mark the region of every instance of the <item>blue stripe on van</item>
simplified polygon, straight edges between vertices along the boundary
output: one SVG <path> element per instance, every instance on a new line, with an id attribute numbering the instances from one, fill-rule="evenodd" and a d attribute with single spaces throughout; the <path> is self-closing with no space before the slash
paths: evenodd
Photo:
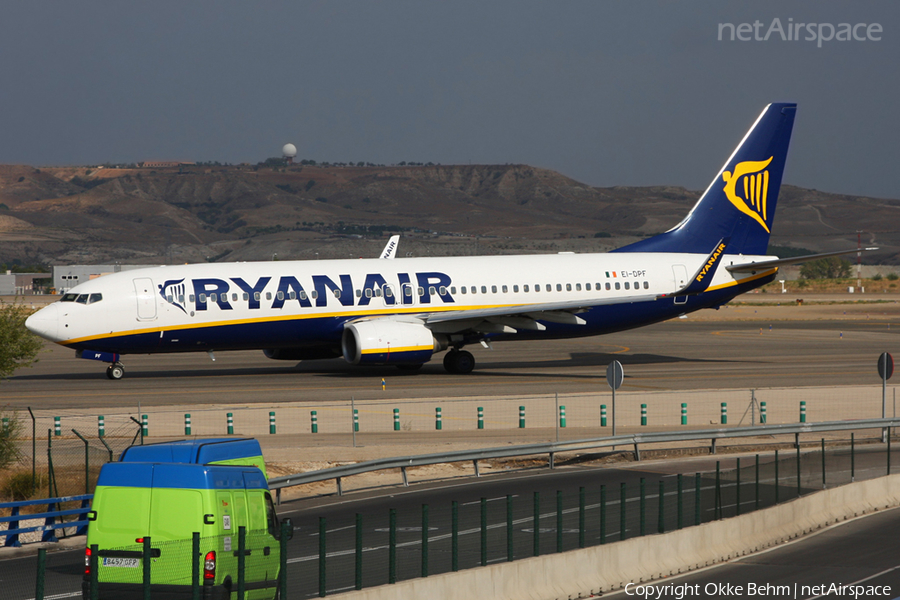
<path id="1" fill-rule="evenodd" d="M 129 463 L 109 463 L 103 466 L 98 479 L 97 486 L 114 487 L 198 489 L 268 489 L 267 482 L 261 471 L 254 467 L 208 466 L 191 464 L 159 463 Z"/>
<path id="2" fill-rule="evenodd" d="M 254 439 L 213 438 L 200 440 L 188 440 L 150 444 L 130 447 L 123 452 L 119 460 L 123 462 L 184 463 L 206 464 L 218 461 L 261 456 L 262 452 L 258 441 Z"/>

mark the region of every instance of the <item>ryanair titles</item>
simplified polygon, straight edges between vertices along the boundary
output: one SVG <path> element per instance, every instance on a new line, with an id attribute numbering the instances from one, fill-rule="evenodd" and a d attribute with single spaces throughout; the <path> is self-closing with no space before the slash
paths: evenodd
<path id="1" fill-rule="evenodd" d="M 392 306 L 398 305 L 431 304 L 436 297 L 444 303 L 455 303 L 449 291 L 451 277 L 439 272 L 423 272 L 414 274 L 398 273 L 394 283 L 389 283 L 383 275 L 376 273 L 367 274 L 361 288 L 356 288 L 349 273 L 334 277 L 326 275 L 313 275 L 307 280 L 308 288 L 296 277 L 288 275 L 278 277 L 264 276 L 248 281 L 240 276 L 226 279 L 204 278 L 169 280 L 157 286 L 163 299 L 185 312 L 188 305 L 197 311 L 206 311 L 211 304 L 222 310 L 233 310 L 233 304 L 244 302 L 251 311 L 263 308 L 280 309 L 294 302 L 301 308 L 322 307 L 337 303 L 343 306 L 368 306 L 374 302 Z M 189 289 L 194 292 L 184 296 Z"/>
<path id="2" fill-rule="evenodd" d="M 708 272 L 713 268 L 720 258 L 726 247 L 726 243 L 721 242 L 711 254 L 708 260 L 704 266 L 700 271 L 696 278 L 697 283 L 702 281 Z"/>

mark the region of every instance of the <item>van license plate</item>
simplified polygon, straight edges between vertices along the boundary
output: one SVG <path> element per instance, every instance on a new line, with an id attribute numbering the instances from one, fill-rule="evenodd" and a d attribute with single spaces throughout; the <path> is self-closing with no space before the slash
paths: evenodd
<path id="1" fill-rule="evenodd" d="M 106 567 L 139 567 L 139 559 L 135 558 L 124 558 L 104 557 L 102 565 Z"/>

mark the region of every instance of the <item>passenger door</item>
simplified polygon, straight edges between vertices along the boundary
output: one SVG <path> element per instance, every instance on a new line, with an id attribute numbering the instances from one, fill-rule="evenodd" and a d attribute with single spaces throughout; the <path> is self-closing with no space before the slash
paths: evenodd
<path id="1" fill-rule="evenodd" d="M 135 278 L 133 282 L 137 304 L 137 320 L 142 321 L 155 320 L 157 317 L 157 311 L 156 294 L 154 289 L 152 280 L 149 278 Z"/>
<path id="2" fill-rule="evenodd" d="M 672 265 L 673 270 L 675 290 L 679 290 L 683 288 L 687 285 L 688 274 L 685 265 Z M 674 298 L 674 304 L 685 304 L 687 300 L 687 296 L 678 296 Z"/>

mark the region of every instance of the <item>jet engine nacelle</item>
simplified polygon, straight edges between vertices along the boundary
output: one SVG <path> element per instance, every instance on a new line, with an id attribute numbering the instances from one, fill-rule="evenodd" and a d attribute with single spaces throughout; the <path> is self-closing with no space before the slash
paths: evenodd
<path id="1" fill-rule="evenodd" d="M 371 365 L 390 364 L 394 365 L 421 364 L 429 361 L 434 353 L 446 348 L 446 343 L 436 339 L 431 330 L 420 323 L 388 320 L 374 320 L 352 323 L 345 327 L 342 339 L 342 349 L 345 360 L 354 365 Z"/>

